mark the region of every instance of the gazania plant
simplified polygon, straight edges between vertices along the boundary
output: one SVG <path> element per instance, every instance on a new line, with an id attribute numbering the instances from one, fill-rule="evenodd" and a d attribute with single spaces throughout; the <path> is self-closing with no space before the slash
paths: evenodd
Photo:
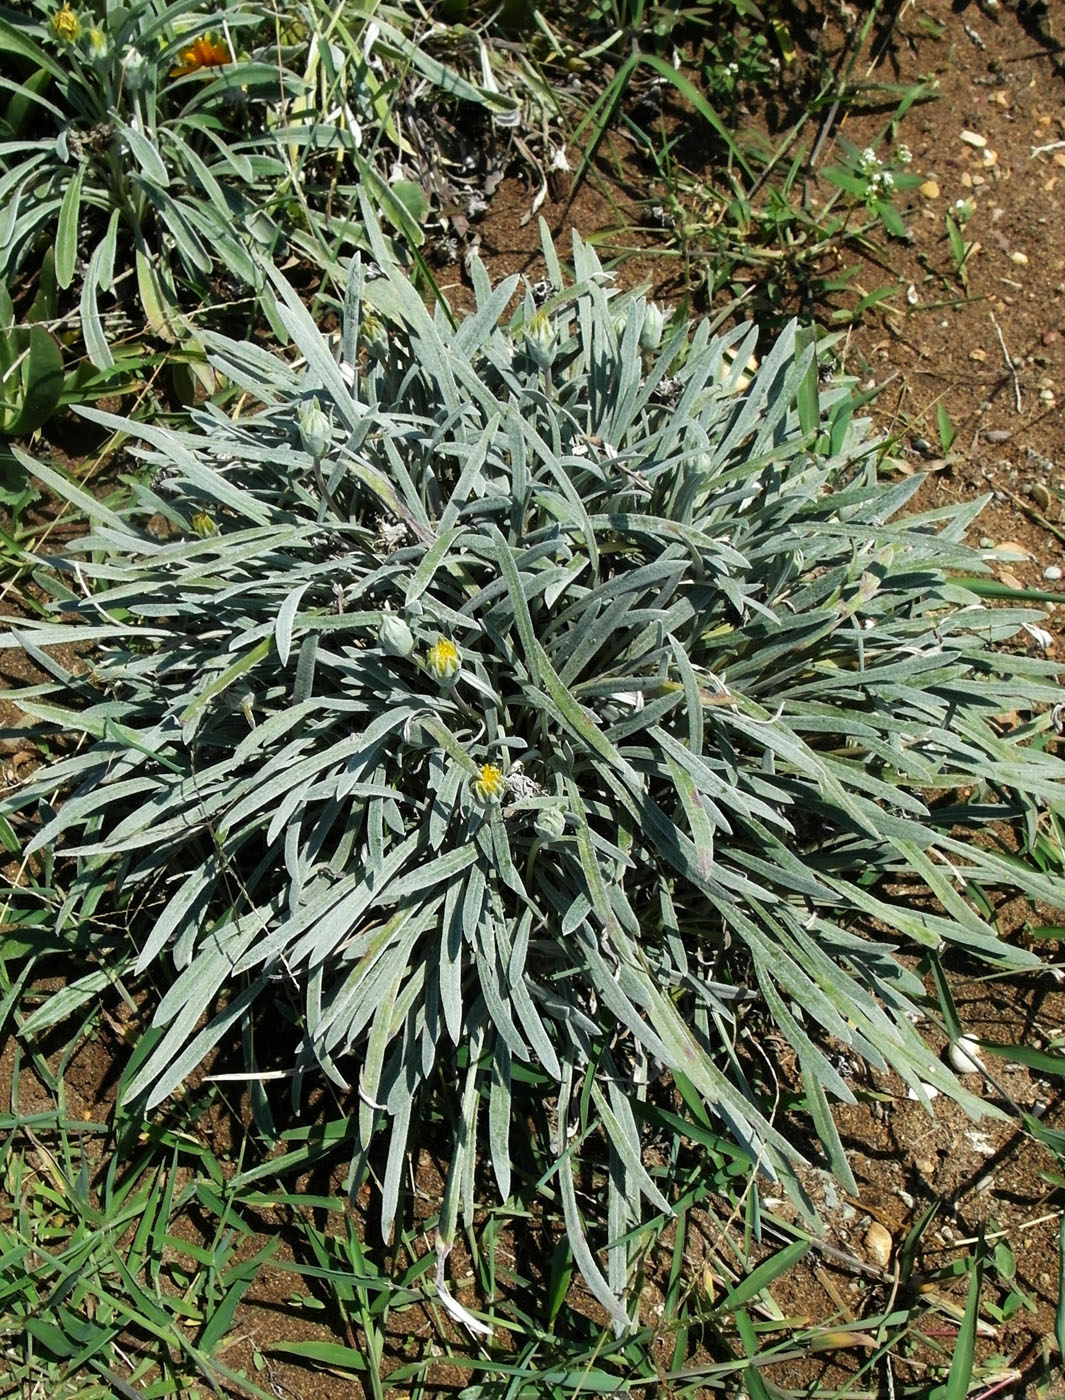
<path id="1" fill-rule="evenodd" d="M 230 5 L 224 15 L 224 32 L 212 30 L 180 0 L 143 0 L 98 14 L 89 7 L 35 0 L 22 15 L 0 14 L 0 79 L 12 97 L 0 122 L 0 200 L 6 207 L 4 234 L 0 239 L 0 276 L 36 275 L 44 289 L 77 294 L 83 340 L 94 365 L 112 367 L 110 312 L 133 304 L 154 331 L 172 339 L 189 331 L 179 312 L 204 293 L 221 268 L 248 286 L 261 281 L 253 253 L 275 248 L 281 234 L 274 215 L 286 168 L 263 131 L 268 115 L 301 91 L 300 79 L 267 53 L 272 27 L 243 6 Z"/>
<path id="2" fill-rule="evenodd" d="M 56 758 L 7 799 L 3 810 L 46 879 L 14 894 L 15 908 L 49 906 L 58 936 L 93 948 L 98 965 L 39 1007 L 22 1030 L 29 1037 L 121 978 L 152 973 L 152 1029 L 135 1049 L 122 1086 L 126 1101 L 160 1105 L 219 1042 L 241 1030 L 252 1084 L 264 1066 L 257 1017 L 281 1012 L 292 1033 L 283 1064 L 297 1089 L 320 1076 L 352 1089 L 355 1181 L 378 1169 L 386 1234 L 427 1094 L 450 1094 L 455 1128 L 439 1239 L 445 1252 L 460 1209 L 472 1209 L 483 1159 L 503 1199 L 512 1192 L 514 1103 L 532 1074 L 547 1094 L 553 1193 L 584 1277 L 620 1329 L 630 1321 L 630 1229 L 645 1209 L 671 1209 L 644 1151 L 641 1105 L 669 1084 L 732 1133 L 751 1164 L 796 1192 L 797 1150 L 771 1115 L 754 1030 L 785 1046 L 828 1163 L 850 1181 L 830 1104 L 854 1100 L 841 1053 L 887 1071 L 926 1102 L 932 1087 L 981 1112 L 931 1042 L 922 967 L 952 952 L 1000 970 L 1034 966 L 1033 954 L 1001 938 L 966 892 L 1020 881 L 1029 896 L 1055 899 L 1055 883 L 1012 862 L 980 828 L 995 819 L 1031 821 L 1062 798 L 1060 763 L 1036 744 L 1054 688 L 1049 664 L 1007 648 L 1031 613 L 986 607 L 949 575 L 982 567 L 962 541 L 978 506 L 904 515 L 916 485 L 877 477 L 879 446 L 845 382 L 825 381 L 813 338 L 790 326 L 750 372 L 757 331 L 673 323 L 644 298 L 615 293 L 591 250 L 575 239 L 569 283 L 545 239 L 549 284 L 539 306 L 514 277 L 495 288 L 473 262 L 477 309 L 455 326 L 443 304 L 428 312 L 376 237 L 373 279 L 356 258 L 335 346 L 278 277 L 275 312 L 299 359 L 212 337 L 214 367 L 245 394 L 234 417 L 205 406 L 189 433 L 88 415 L 141 441 L 146 469 L 123 510 L 90 501 L 42 464 L 33 470 L 92 517 L 92 529 L 63 556 L 38 561 L 58 617 L 19 625 L 3 644 L 25 647 L 55 679 L 18 699 L 55 736 Z M 575 1182 L 595 1163 L 605 1170 L 601 1209 Z M 46 650 L 59 642 L 92 648 L 69 672 Z M 964 784 L 971 802 L 943 800 Z"/>
<path id="3" fill-rule="evenodd" d="M 262 259 L 283 254 L 332 270 L 336 259 L 364 241 L 360 222 L 339 215 L 365 194 L 410 243 L 419 243 L 427 199 L 419 183 L 379 173 L 394 163 L 386 142 L 363 142 L 360 122 L 369 121 L 398 138 L 388 113 L 400 76 L 412 71 L 429 91 L 506 114 L 515 100 L 480 89 L 421 52 L 400 11 L 385 5 L 347 19 L 308 6 L 291 14 L 284 36 L 261 6 L 228 0 L 204 14 L 186 0 L 141 0 L 105 8 L 32 0 L 20 14 L 0 8 L 0 226 L 0 280 L 37 283 L 44 304 L 75 302 L 84 348 L 95 367 L 111 369 L 118 328 L 148 329 L 168 341 L 195 339 L 190 313 L 247 297 L 262 286 Z M 344 49 L 328 36 L 335 30 L 346 39 Z"/>

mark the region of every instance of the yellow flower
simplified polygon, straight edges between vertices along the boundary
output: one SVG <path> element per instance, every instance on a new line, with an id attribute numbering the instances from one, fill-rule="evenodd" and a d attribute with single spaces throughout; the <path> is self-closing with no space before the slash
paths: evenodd
<path id="1" fill-rule="evenodd" d="M 205 68 L 226 65 L 232 61 L 228 46 L 209 35 L 200 35 L 188 47 L 179 51 L 179 63 L 169 72 L 172 78 L 185 76 Z"/>
<path id="2" fill-rule="evenodd" d="M 77 15 L 67 2 L 52 15 L 49 23 L 54 35 L 63 42 L 70 44 L 75 43 L 82 33 L 81 24 Z"/>
<path id="3" fill-rule="evenodd" d="M 474 794 L 479 801 L 487 805 L 494 805 L 500 801 L 505 791 L 506 787 L 503 770 L 495 764 L 488 763 L 481 766 L 478 778 L 474 780 L 472 786 Z"/>
<path id="4" fill-rule="evenodd" d="M 215 533 L 215 525 L 210 515 L 204 511 L 199 511 L 191 517 L 191 527 L 196 534 L 205 538 Z"/>
<path id="5" fill-rule="evenodd" d="M 461 667 L 461 658 L 459 650 L 452 641 L 446 638 L 440 638 L 429 648 L 426 658 L 428 668 L 439 681 L 444 682 L 455 679 Z"/>

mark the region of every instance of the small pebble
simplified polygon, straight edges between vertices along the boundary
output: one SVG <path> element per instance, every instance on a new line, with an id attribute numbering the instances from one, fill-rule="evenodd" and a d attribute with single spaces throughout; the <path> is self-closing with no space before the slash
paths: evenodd
<path id="1" fill-rule="evenodd" d="M 971 350 L 969 357 L 971 361 L 981 363 L 986 360 L 986 351 L 982 349 L 979 348 Z"/>
<path id="2" fill-rule="evenodd" d="M 929 179 L 919 186 L 919 191 L 923 197 L 929 200 L 933 200 L 938 198 L 940 194 L 940 188 L 938 182 L 933 179 Z"/>
<path id="3" fill-rule="evenodd" d="M 1030 497 L 1035 504 L 1039 509 L 1044 510 L 1050 506 L 1052 497 L 1047 487 L 1042 482 L 1037 482 L 1032 485 L 1029 490 Z"/>
<path id="4" fill-rule="evenodd" d="M 925 1099 L 929 1102 L 938 1096 L 939 1090 L 933 1085 L 926 1083 L 922 1083 L 922 1087 Z M 907 1090 L 907 1100 L 918 1101 L 920 1096 L 915 1088 L 911 1087 Z"/>
<path id="5" fill-rule="evenodd" d="M 963 1074 L 983 1073 L 984 1067 L 979 1056 L 979 1043 L 973 1036 L 963 1035 L 951 1044 L 948 1051 L 948 1058 L 953 1068 Z"/>
<path id="6" fill-rule="evenodd" d="M 876 1220 L 870 1224 L 865 1236 L 865 1245 L 868 1257 L 882 1269 L 887 1268 L 890 1261 L 893 1245 L 892 1237 L 888 1230 Z"/>
<path id="7" fill-rule="evenodd" d="M 1058 338 L 1058 331 L 1051 329 L 1046 329 L 1041 336 L 1041 343 L 1045 346 L 1049 346 L 1055 342 Z"/>
<path id="8" fill-rule="evenodd" d="M 987 441 L 994 444 L 1001 444 L 1010 440 L 1012 434 L 1009 430 L 993 429 L 984 431 L 984 436 Z"/>
<path id="9" fill-rule="evenodd" d="M 1029 261 L 1027 255 L 1020 251 L 1015 251 L 1009 255 L 1011 262 L 1018 266 L 1027 266 Z"/>
<path id="10" fill-rule="evenodd" d="M 984 149 L 987 145 L 987 138 L 981 134 L 967 129 L 963 129 L 960 134 L 961 141 L 966 144 L 975 149 Z"/>
<path id="11" fill-rule="evenodd" d="M 1049 581 L 1057 581 L 1061 579 L 1063 574 L 1062 568 L 1056 565 L 1049 565 L 1043 571 L 1043 578 Z"/>

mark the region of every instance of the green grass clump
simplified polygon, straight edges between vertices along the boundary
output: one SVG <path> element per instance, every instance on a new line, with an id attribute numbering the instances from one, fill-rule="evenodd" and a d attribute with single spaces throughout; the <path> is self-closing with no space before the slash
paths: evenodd
<path id="1" fill-rule="evenodd" d="M 1059 886 L 942 820 L 920 793 L 976 785 L 981 802 L 960 814 L 975 824 L 1061 806 L 1060 763 L 1029 741 L 1050 719 L 1003 731 L 996 715 L 1035 712 L 1055 693 L 1051 666 L 1004 650 L 1030 612 L 986 607 L 944 571 L 979 564 L 961 542 L 976 505 L 899 518 L 916 486 L 877 479 L 877 443 L 845 383 L 822 384 L 814 340 L 792 324 L 747 379 L 757 332 L 672 324 L 646 300 L 613 293 L 593 253 L 576 239 L 570 286 L 545 238 L 551 294 L 508 313 L 519 279 L 493 287 L 475 261 L 476 311 L 454 327 L 444 306 L 429 314 L 377 238 L 378 277 L 353 262 L 337 353 L 280 277 L 273 310 L 300 360 L 212 336 L 214 368 L 246 392 L 245 413 L 201 409 L 187 433 L 87 413 L 142 440 L 149 470 L 123 509 L 101 507 L 39 463 L 32 470 L 92 519 L 90 534 L 38 570 L 63 618 L 20 625 L 2 644 L 23 647 L 54 679 L 17 699 L 57 735 L 55 759 L 2 804 L 13 830 L 34 814 L 40 886 L 14 893 L 14 908 L 48 909 L 60 937 L 85 942 L 99 965 L 40 1006 L 21 1028 L 30 1037 L 120 976 L 151 972 L 166 983 L 122 1081 L 126 1104 L 158 1105 L 222 1039 L 243 1026 L 251 1073 L 263 1064 L 260 1010 L 271 1011 L 270 1047 L 300 1086 L 311 1075 L 359 1086 L 354 1183 L 380 1169 L 382 1230 L 392 1229 L 409 1145 L 430 1092 L 448 1087 L 455 1126 L 438 1246 L 446 1256 L 461 1208 L 470 1211 L 481 1145 L 503 1199 L 513 1192 L 512 1106 L 532 1067 L 541 1086 L 552 1164 L 543 1185 L 559 1201 L 575 1263 L 617 1328 L 628 1326 L 632 1232 L 644 1209 L 671 1210 L 642 1153 L 642 1109 L 661 1070 L 724 1125 L 750 1160 L 790 1184 L 797 1150 L 770 1117 L 751 1028 L 768 1020 L 793 1050 L 809 1111 L 832 1166 L 853 1187 L 829 1102 L 854 1100 L 832 1048 L 893 1069 L 923 1098 L 929 1085 L 981 1111 L 914 1026 L 927 1002 L 910 954 L 952 948 L 999 969 L 1038 966 L 1033 954 L 1004 942 L 964 891 L 1008 882 L 1050 900 Z M 579 1204 L 577 1187 L 588 1115 L 600 1125 L 609 1160 L 602 1209 Z M 44 649 L 66 642 L 92 644 L 92 669 L 71 673 Z"/>

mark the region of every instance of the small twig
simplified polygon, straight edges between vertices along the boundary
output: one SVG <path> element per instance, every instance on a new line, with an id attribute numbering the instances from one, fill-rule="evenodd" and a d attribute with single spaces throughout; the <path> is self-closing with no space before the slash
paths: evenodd
<path id="1" fill-rule="evenodd" d="M 1012 490 L 1006 493 L 1022 513 L 1028 517 L 1031 521 L 1061 541 L 1065 543 L 1065 530 L 1051 521 L 1037 509 Z"/>
<path id="2" fill-rule="evenodd" d="M 1003 356 L 1005 364 L 1011 376 L 1014 389 L 1016 411 L 1019 415 L 1023 410 L 1022 393 L 1016 367 L 1008 351 L 1000 328 L 993 313 L 989 313 Z"/>
<path id="3" fill-rule="evenodd" d="M 1031 157 L 1033 158 L 1039 155 L 1058 150 L 1065 149 L 1065 139 L 1041 146 L 1032 148 L 1031 153 Z"/>
<path id="4" fill-rule="evenodd" d="M 809 168 L 815 171 L 823 147 L 834 124 L 841 103 L 838 99 L 832 103 L 819 131 L 809 162 Z"/>

